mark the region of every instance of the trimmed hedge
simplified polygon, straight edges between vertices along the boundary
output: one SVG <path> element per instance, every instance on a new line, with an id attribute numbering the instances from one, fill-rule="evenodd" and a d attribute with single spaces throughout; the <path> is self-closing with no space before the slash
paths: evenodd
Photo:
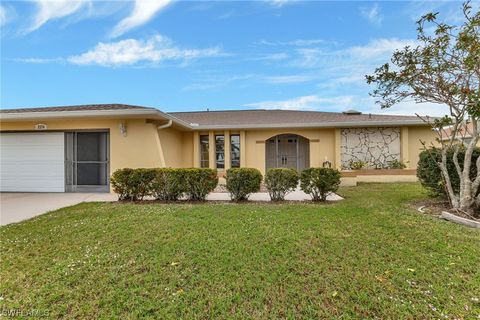
<path id="1" fill-rule="evenodd" d="M 291 192 L 297 187 L 299 179 L 299 174 L 295 169 L 289 168 L 273 168 L 268 170 L 265 176 L 265 185 L 272 201 L 283 201 L 286 195 Z"/>
<path id="2" fill-rule="evenodd" d="M 301 189 L 306 193 L 312 196 L 312 201 L 326 201 L 327 195 L 331 192 L 337 191 L 340 184 L 340 179 L 341 175 L 339 171 L 335 169 L 329 168 L 309 168 L 302 171 L 300 179 L 301 185 Z"/>
<path id="3" fill-rule="evenodd" d="M 441 196 L 446 197 L 447 195 L 443 178 L 441 171 L 437 163 L 441 162 L 441 149 L 432 147 L 421 152 L 419 156 L 419 160 L 417 170 L 417 176 L 424 187 L 434 196 Z M 460 180 L 453 161 L 454 149 L 447 150 L 447 167 L 453 188 L 455 193 L 459 193 L 460 187 Z M 480 154 L 480 148 L 475 148 L 472 157 L 472 163 L 469 177 L 473 178 L 477 175 L 476 161 Z M 465 156 L 465 150 L 461 149 L 458 154 L 459 163 L 462 170 Z"/>
<path id="4" fill-rule="evenodd" d="M 189 199 L 193 201 L 204 201 L 207 195 L 214 190 L 218 183 L 218 179 L 216 170 L 207 168 L 191 168 L 187 169 L 177 169 L 184 171 L 185 176 L 185 180 L 186 186 L 185 191 Z"/>
<path id="5" fill-rule="evenodd" d="M 145 169 L 143 168 L 137 169 L 126 168 L 115 171 L 112 176 L 110 181 L 114 191 L 119 195 L 119 200 L 133 200 L 131 201 L 142 200 L 145 196 L 150 195 L 152 183 L 155 177 L 155 173 L 154 169 Z"/>
<path id="6" fill-rule="evenodd" d="M 131 194 L 131 188 L 132 181 L 130 177 L 134 169 L 126 168 L 120 169 L 115 171 L 110 178 L 110 182 L 113 190 L 118 196 L 120 200 L 125 200 L 130 198 Z"/>
<path id="7" fill-rule="evenodd" d="M 179 199 L 186 190 L 185 179 L 185 173 L 183 169 L 159 168 L 155 170 L 155 177 L 152 184 L 151 191 L 151 195 L 157 199 L 163 201 L 175 201 Z"/>
<path id="8" fill-rule="evenodd" d="M 205 200 L 207 194 L 211 192 L 216 186 L 218 182 L 216 171 L 212 169 L 200 168 L 183 169 L 163 168 L 150 169 L 140 168 L 137 169 L 126 168 L 117 170 L 113 173 L 110 181 L 114 192 L 118 194 L 120 200 L 130 200 L 132 201 L 141 200 L 146 196 L 152 196 L 159 200 L 166 201 L 174 201 L 179 199 L 183 194 L 187 195 L 189 199 L 194 201 Z"/>
<path id="9" fill-rule="evenodd" d="M 248 200 L 248 196 L 252 193 L 260 191 L 260 187 L 262 179 L 262 175 L 259 170 L 252 168 L 233 168 L 227 170 L 225 177 L 226 181 L 226 187 L 230 194 L 232 200 L 237 202 L 242 201 Z"/>

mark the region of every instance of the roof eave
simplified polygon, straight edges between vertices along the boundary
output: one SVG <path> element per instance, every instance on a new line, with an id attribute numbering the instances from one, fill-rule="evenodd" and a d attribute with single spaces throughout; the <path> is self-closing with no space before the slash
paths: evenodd
<path id="1" fill-rule="evenodd" d="M 356 127 L 375 127 L 384 126 L 388 127 L 395 126 L 427 126 L 429 125 L 421 120 L 400 120 L 396 121 L 383 121 L 353 122 L 333 122 L 311 123 L 305 123 L 301 124 L 297 123 L 273 124 L 263 124 L 241 125 L 198 125 L 193 127 L 194 131 L 207 130 L 230 130 L 234 129 L 238 130 L 243 129 L 271 129 L 294 128 L 333 128 Z"/>
<path id="2" fill-rule="evenodd" d="M 87 110 L 65 111 L 26 112 L 4 113 L 0 113 L 0 121 L 5 122 L 21 121 L 52 120 L 72 119 L 83 118 L 142 118 L 149 117 L 157 119 L 164 119 L 171 120 L 178 125 L 187 129 L 192 129 L 192 126 L 186 122 L 175 117 L 153 108 L 146 109 L 131 109 L 109 110 Z"/>

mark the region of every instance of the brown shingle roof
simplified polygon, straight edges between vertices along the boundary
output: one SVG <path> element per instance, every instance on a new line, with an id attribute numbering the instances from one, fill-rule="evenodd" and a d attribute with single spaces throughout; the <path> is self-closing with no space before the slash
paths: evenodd
<path id="1" fill-rule="evenodd" d="M 45 107 L 28 108 L 14 109 L 4 109 L 0 110 L 0 113 L 12 113 L 35 112 L 48 112 L 71 111 L 84 111 L 107 110 L 120 110 L 143 109 L 153 109 L 146 107 L 138 106 L 122 104 L 91 104 L 89 105 L 81 105 L 67 106 Z"/>
<path id="2" fill-rule="evenodd" d="M 183 126 L 191 129 L 226 128 L 234 128 L 301 127 L 324 127 L 347 126 L 366 126 L 383 125 L 387 126 L 396 125 L 418 125 L 423 124 L 421 120 L 414 116 L 380 115 L 376 114 L 362 114 L 355 112 L 344 113 L 309 111 L 275 110 L 233 110 L 229 111 L 209 111 L 187 112 L 176 112 L 168 113 L 171 117 Z M 68 111 L 102 111 L 117 110 L 121 112 L 131 110 L 149 110 L 153 113 L 160 112 L 154 108 L 122 104 L 92 104 L 90 105 L 62 106 L 54 107 L 11 109 L 0 110 L 0 114 L 4 114 L 4 117 L 9 116 L 14 118 L 17 113 L 21 117 L 27 118 L 36 113 L 42 113 L 42 117 L 49 118 L 48 112 L 62 112 L 62 117 L 69 117 Z M 95 112 L 92 112 L 92 116 L 95 116 Z"/>
<path id="3" fill-rule="evenodd" d="M 330 112 L 306 111 L 278 110 L 239 110 L 235 111 L 213 111 L 191 112 L 173 112 L 169 114 L 186 122 L 201 125 L 199 126 L 220 125 L 233 125 L 237 126 L 246 125 L 271 125 L 294 124 L 335 123 L 341 123 L 358 122 L 363 123 L 376 122 L 414 121 L 419 119 L 415 116 L 380 115 L 376 114 L 349 114 Z"/>

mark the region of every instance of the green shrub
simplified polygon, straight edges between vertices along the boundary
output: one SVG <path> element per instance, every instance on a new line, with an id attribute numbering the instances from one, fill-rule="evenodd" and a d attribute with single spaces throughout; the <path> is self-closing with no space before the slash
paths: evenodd
<path id="1" fill-rule="evenodd" d="M 250 194 L 259 191 L 262 179 L 262 175 L 259 170 L 252 168 L 233 168 L 228 170 L 227 170 L 225 178 L 226 178 L 226 188 L 230 192 L 232 201 L 240 201 L 247 200 Z"/>
<path id="2" fill-rule="evenodd" d="M 150 195 L 152 183 L 155 177 L 155 169 L 142 169 L 144 168 L 137 169 L 125 168 L 117 170 L 113 173 L 110 181 L 113 189 L 119 196 L 119 200 L 126 200 L 128 199 L 133 201 L 138 200 L 142 200 L 145 196 Z"/>
<path id="3" fill-rule="evenodd" d="M 286 195 L 292 191 L 297 187 L 299 179 L 299 174 L 295 169 L 287 168 L 273 168 L 268 170 L 265 176 L 265 185 L 269 193 L 270 197 L 272 201 L 280 201 L 284 200 Z"/>
<path id="4" fill-rule="evenodd" d="M 388 161 L 388 168 L 391 169 L 404 169 L 406 168 L 406 164 L 396 159 L 394 160 Z"/>
<path id="5" fill-rule="evenodd" d="M 207 168 L 191 168 L 187 169 L 181 169 L 184 174 L 185 187 L 185 191 L 189 199 L 195 201 L 201 201 L 205 200 L 207 195 L 214 190 L 218 183 L 218 179 L 216 170 Z"/>
<path id="6" fill-rule="evenodd" d="M 179 199 L 181 195 L 185 192 L 186 187 L 185 178 L 185 169 L 163 168 L 159 168 L 155 170 L 155 176 L 151 188 L 151 195 L 154 196 L 157 200 L 166 201 L 175 201 Z"/>
<path id="7" fill-rule="evenodd" d="M 447 196 L 443 177 L 437 163 L 441 162 L 441 149 L 432 147 L 421 152 L 419 156 L 419 160 L 417 170 L 417 176 L 424 187 L 434 196 Z M 460 180 L 453 161 L 454 149 L 447 150 L 447 167 L 453 188 L 455 193 L 459 193 L 460 187 Z M 476 176 L 477 170 L 475 163 L 480 154 L 480 148 L 475 148 L 472 157 L 472 164 L 470 172 L 470 177 L 473 178 Z M 461 168 L 463 167 L 465 152 L 463 147 L 458 154 L 459 163 Z"/>
<path id="8" fill-rule="evenodd" d="M 359 161 L 353 161 L 353 160 L 349 162 L 349 166 L 351 170 L 360 170 L 366 168 L 367 164 L 366 162 L 358 160 Z"/>
<path id="9" fill-rule="evenodd" d="M 312 201 L 325 201 L 329 193 L 337 191 L 340 184 L 340 179 L 341 175 L 339 171 L 335 169 L 329 168 L 309 168 L 302 171 L 300 180 L 301 182 L 301 189 L 306 193 L 312 196 Z"/>
<path id="10" fill-rule="evenodd" d="M 118 196 L 120 200 L 124 200 L 130 198 L 130 190 L 131 188 L 129 184 L 131 175 L 134 169 L 128 168 L 122 168 L 124 169 L 119 169 L 114 172 L 110 178 L 110 182 L 113 190 Z"/>

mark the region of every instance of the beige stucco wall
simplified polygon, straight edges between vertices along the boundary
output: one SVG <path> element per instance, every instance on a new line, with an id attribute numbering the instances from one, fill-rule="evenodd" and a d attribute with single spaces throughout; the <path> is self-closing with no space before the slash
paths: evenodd
<path id="1" fill-rule="evenodd" d="M 180 166 L 188 168 L 193 167 L 194 167 L 194 141 L 195 137 L 193 132 L 184 132 L 182 135 L 182 145 L 177 146 L 177 148 L 181 148 L 182 150 L 182 161 Z"/>
<path id="2" fill-rule="evenodd" d="M 45 123 L 50 130 L 110 129 L 110 171 L 112 172 L 120 168 L 131 167 L 194 167 L 199 165 L 199 133 L 180 131 L 172 127 L 160 130 L 154 124 L 146 123 L 146 119 L 130 119 L 124 121 L 117 119 L 85 119 L 81 120 L 67 120 L 20 122 L 0 122 L 0 131 L 33 131 L 37 123 Z M 326 159 L 339 166 L 340 142 L 340 129 L 314 129 L 292 130 L 281 129 L 261 130 L 230 131 L 218 131 L 202 132 L 202 134 L 209 134 L 213 140 L 214 133 L 223 134 L 227 137 L 231 134 L 240 134 L 241 147 L 241 166 L 246 167 L 255 167 L 265 174 L 265 141 L 274 136 L 287 133 L 301 135 L 309 140 L 310 150 L 310 166 L 319 168 Z M 435 141 L 435 133 L 427 127 L 401 127 L 401 149 L 402 159 L 408 162 L 408 168 L 416 168 L 419 154 L 422 148 L 420 139 L 430 143 Z M 118 128 L 123 121 L 127 124 L 127 135 L 123 136 Z M 213 142 L 210 150 L 213 156 Z"/>
<path id="3" fill-rule="evenodd" d="M 316 167 L 321 166 L 325 158 L 333 163 L 335 160 L 335 133 L 334 129 L 313 129 L 309 130 L 267 130 L 245 131 L 245 166 L 259 169 L 264 175 L 266 165 L 265 142 L 267 139 L 280 134 L 298 134 L 310 140 L 310 167 Z"/>
<path id="4" fill-rule="evenodd" d="M 427 143 L 427 147 L 433 143 L 436 144 L 436 133 L 429 127 L 408 127 L 408 148 L 406 147 L 404 148 L 408 150 L 408 160 L 407 167 L 413 169 L 417 167 L 420 152 L 423 150 L 423 144 L 419 141 L 424 141 Z"/>
<path id="5" fill-rule="evenodd" d="M 49 127 L 47 131 L 58 130 L 106 129 L 110 129 L 110 173 L 120 168 L 130 167 L 134 168 L 139 167 L 158 167 L 162 166 L 162 155 L 158 147 L 158 141 L 155 136 L 156 128 L 154 125 L 146 123 L 144 119 L 139 119 L 123 121 L 114 119 L 98 120 L 87 119 L 83 120 L 69 120 L 26 122 L 5 122 L 0 124 L 0 130 L 5 131 L 23 131 L 34 130 L 36 124 L 43 123 Z M 161 135 L 161 140 L 165 145 L 164 150 L 170 150 L 165 153 L 165 160 L 168 165 L 177 166 L 177 163 L 181 157 L 180 152 L 176 152 L 179 148 L 175 147 L 174 142 L 179 142 L 178 146 L 180 146 L 181 140 L 181 133 L 175 133 L 173 129 L 170 129 Z M 127 127 L 127 135 L 124 137 L 121 133 L 119 127 L 121 122 L 125 122 Z"/>
<path id="6" fill-rule="evenodd" d="M 163 154 L 164 158 L 164 167 L 182 167 L 184 159 L 183 155 L 184 151 L 183 144 L 184 142 L 182 132 L 177 130 L 173 128 L 167 128 L 159 130 L 155 127 L 151 125 L 153 132 L 150 134 L 154 135 L 158 132 L 160 142 L 160 146 L 159 148 Z"/>

